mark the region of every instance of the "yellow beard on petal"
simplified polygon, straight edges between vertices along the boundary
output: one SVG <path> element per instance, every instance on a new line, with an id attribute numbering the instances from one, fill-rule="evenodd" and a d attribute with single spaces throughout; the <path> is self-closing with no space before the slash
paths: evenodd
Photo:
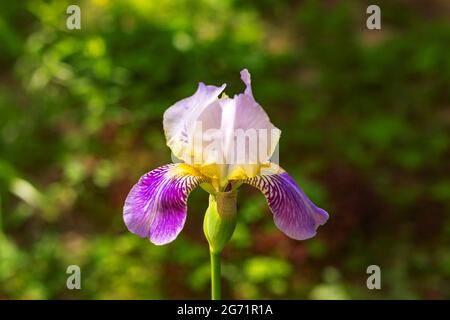
<path id="1" fill-rule="evenodd" d="M 261 166 L 260 164 L 244 164 L 240 165 L 234 165 L 230 166 L 227 176 L 228 176 L 228 180 L 243 180 L 248 178 L 252 178 L 259 174 Z"/>
<path id="2" fill-rule="evenodd" d="M 179 163 L 175 169 L 174 170 L 174 174 L 177 175 L 184 175 L 188 174 L 192 176 L 202 176 L 202 173 L 195 167 L 189 164 L 183 163 Z"/>
<path id="3" fill-rule="evenodd" d="M 219 164 L 203 164 L 198 166 L 199 171 L 204 175 L 210 178 L 212 182 L 212 184 L 217 190 L 218 191 L 223 187 L 225 186 L 227 182 L 226 175 L 226 169 L 227 165 Z"/>
<path id="4" fill-rule="evenodd" d="M 217 188 L 224 188 L 229 181 L 244 180 L 248 178 L 252 178 L 258 175 L 262 166 L 265 165 L 256 164 L 230 165 L 226 164 L 205 164 L 197 166 L 197 167 L 201 174 L 208 177 L 213 181 L 213 185 Z"/>
<path id="5" fill-rule="evenodd" d="M 211 178 L 212 179 L 216 179 L 220 181 L 222 168 L 221 169 L 220 165 L 214 164 L 202 164 L 204 165 L 199 165 L 199 169 L 202 174 Z"/>

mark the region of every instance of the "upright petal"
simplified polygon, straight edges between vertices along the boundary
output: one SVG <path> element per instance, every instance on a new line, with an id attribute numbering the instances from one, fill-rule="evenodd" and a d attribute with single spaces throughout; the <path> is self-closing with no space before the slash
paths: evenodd
<path id="1" fill-rule="evenodd" d="M 153 170 L 141 177 L 137 184 L 134 185 L 126 198 L 123 213 L 124 222 L 130 231 L 144 238 L 148 238 L 155 244 L 160 245 L 168 243 L 174 240 L 182 229 L 184 225 L 186 217 L 187 198 L 190 192 L 201 183 L 205 181 L 204 177 L 200 175 L 197 171 L 188 165 L 184 164 L 169 164 Z"/>
<path id="2" fill-rule="evenodd" d="M 269 160 L 273 155 L 281 135 L 281 131 L 271 123 L 270 119 L 265 111 L 254 99 L 251 87 L 251 76 L 247 69 L 241 70 L 241 78 L 244 83 L 246 88 L 243 94 L 236 95 L 230 108 L 234 108 L 233 112 L 228 112 L 229 117 L 222 116 L 222 128 L 227 128 L 232 127 L 232 130 L 228 129 L 228 131 L 233 133 L 232 143 L 228 144 L 235 148 L 235 160 L 229 168 L 229 179 L 238 179 L 244 176 L 249 177 L 253 177 L 259 173 L 260 164 L 267 164 Z"/>
<path id="3" fill-rule="evenodd" d="M 167 143 L 169 147 L 176 156 L 186 162 L 192 162 L 192 141 L 196 123 L 200 115 L 208 106 L 216 100 L 218 96 L 225 88 L 225 84 L 220 87 L 212 86 L 199 83 L 197 91 L 191 96 L 176 103 L 166 110 L 163 119 L 163 125 Z"/>
<path id="4" fill-rule="evenodd" d="M 313 237 L 316 233 L 316 229 L 327 221 L 328 217 L 328 213 L 324 210 L 315 206 L 290 176 L 282 169 L 275 165 L 261 169 L 260 175 L 243 181 L 259 189 L 264 195 L 273 214 L 276 226 L 289 237 L 299 240 L 303 240 Z"/>
<path id="5" fill-rule="evenodd" d="M 269 117 L 262 107 L 255 100 L 252 93 L 250 74 L 247 69 L 241 70 L 241 78 L 246 86 L 245 92 L 234 97 L 236 108 L 236 117 L 233 124 L 235 129 L 251 130 L 255 129 L 259 131 L 266 130 L 269 136 L 272 131 L 278 134 L 272 138 L 268 137 L 268 147 L 272 153 L 277 145 L 281 131 L 272 124 Z"/>
<path id="6" fill-rule="evenodd" d="M 237 180 L 254 177 L 259 173 L 261 164 L 267 164 L 276 149 L 281 131 L 272 124 L 268 116 L 261 106 L 254 99 L 251 88 L 251 81 L 249 71 L 245 69 L 241 71 L 241 78 L 246 87 L 244 93 L 236 95 L 232 99 L 227 97 L 216 100 L 203 110 L 196 120 L 201 123 L 202 143 L 195 143 L 201 148 L 193 148 L 195 156 L 201 155 L 200 165 L 202 172 L 214 179 L 218 178 L 221 184 L 227 180 Z"/>
<path id="7" fill-rule="evenodd" d="M 249 96 L 253 97 L 251 86 L 251 76 L 248 70 L 246 69 L 244 69 L 240 71 L 241 79 L 244 83 L 246 86 L 245 92 L 244 93 Z"/>

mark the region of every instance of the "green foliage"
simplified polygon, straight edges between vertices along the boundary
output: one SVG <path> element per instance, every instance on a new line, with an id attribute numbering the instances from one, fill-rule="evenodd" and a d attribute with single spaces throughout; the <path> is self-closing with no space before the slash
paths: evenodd
<path id="1" fill-rule="evenodd" d="M 160 248 L 128 232 L 122 221 L 122 207 L 126 195 L 139 176 L 160 165 L 171 162 L 161 125 L 163 111 L 176 101 L 193 93 L 199 81 L 218 85 L 226 81 L 230 95 L 242 91 L 238 72 L 246 66 L 252 73 L 254 95 L 281 130 L 280 162 L 317 204 L 330 211 L 330 220 L 312 240 L 301 242 L 288 239 L 276 229 L 262 194 L 247 186 L 240 188 L 238 200 L 238 222 L 235 234 L 223 254 L 224 298 L 369 298 L 449 298 L 450 182 L 450 116 L 449 112 L 450 64 L 450 17 L 442 1 L 428 1 L 424 4 L 400 2 L 382 3 L 382 31 L 365 30 L 365 8 L 371 3 L 302 1 L 169 0 L 79 1 L 82 13 L 82 30 L 66 30 L 66 8 L 72 1 L 28 1 L 0 2 L 0 299 L 87 298 L 209 298 L 208 244 L 202 233 L 203 214 L 207 206 L 207 194 L 201 190 L 190 195 L 187 224 L 175 243 Z M 366 289 L 366 268 L 373 263 L 382 267 L 382 291 Z M 80 265 L 82 274 L 82 289 L 70 291 L 65 287 L 67 265 Z"/>

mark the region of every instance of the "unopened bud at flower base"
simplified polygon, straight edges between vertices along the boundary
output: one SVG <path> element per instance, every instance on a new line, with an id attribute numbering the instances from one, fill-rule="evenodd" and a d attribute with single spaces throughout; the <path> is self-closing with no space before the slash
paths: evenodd
<path id="1" fill-rule="evenodd" d="M 237 191 L 231 191 L 229 192 L 218 192 L 214 194 L 210 194 L 209 201 L 209 206 L 205 214 L 204 223 L 204 232 L 210 246 L 212 252 L 218 253 L 222 251 L 225 246 L 231 238 L 235 229 L 237 216 L 236 211 L 236 207 Z"/>

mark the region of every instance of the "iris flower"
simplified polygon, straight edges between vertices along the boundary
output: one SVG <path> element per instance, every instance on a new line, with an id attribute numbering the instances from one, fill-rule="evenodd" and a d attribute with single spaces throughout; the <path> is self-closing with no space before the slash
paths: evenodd
<path id="1" fill-rule="evenodd" d="M 133 187 L 126 198 L 123 213 L 124 221 L 129 231 L 158 245 L 164 245 L 174 240 L 182 230 L 185 223 L 187 211 L 187 200 L 190 192 L 199 185 L 210 194 L 209 207 L 205 215 L 204 231 L 210 245 L 212 264 L 218 263 L 213 260 L 213 255 L 218 255 L 233 233 L 236 221 L 236 190 L 243 184 L 248 184 L 258 189 L 263 193 L 272 212 L 275 225 L 290 238 L 301 240 L 313 237 L 318 227 L 327 221 L 328 215 L 326 211 L 316 206 L 306 195 L 289 174 L 272 160 L 278 144 L 281 131 L 273 125 L 265 111 L 255 100 L 252 93 L 250 74 L 245 68 L 241 73 L 241 78 L 246 87 L 244 92 L 231 98 L 224 94 L 219 97 L 225 88 L 225 83 L 220 87 L 199 83 L 197 90 L 193 95 L 179 101 L 166 110 L 163 119 L 163 124 L 167 145 L 179 161 L 161 166 L 143 175 Z M 248 132 L 256 132 L 257 149 L 253 148 L 245 143 L 250 140 Z M 244 144 L 239 146 L 239 132 L 244 135 Z M 213 266 L 213 273 L 217 268 Z"/>

